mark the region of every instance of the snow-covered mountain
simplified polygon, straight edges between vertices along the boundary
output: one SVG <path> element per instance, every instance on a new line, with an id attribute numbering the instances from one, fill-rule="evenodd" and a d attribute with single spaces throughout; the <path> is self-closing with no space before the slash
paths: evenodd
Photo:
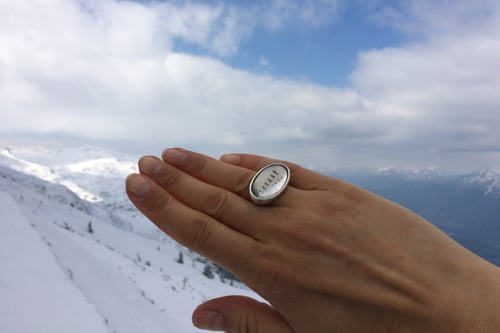
<path id="1" fill-rule="evenodd" d="M 500 167 L 496 167 L 498 168 L 493 168 L 482 170 L 472 174 L 465 177 L 464 180 L 472 184 L 476 184 L 484 188 L 485 188 L 485 195 L 489 195 L 500 196 Z"/>
<path id="2" fill-rule="evenodd" d="M 180 246 L 160 232 L 129 203 L 124 190 L 124 178 L 135 169 L 135 157 L 123 156 L 97 148 L 85 147 L 55 152 L 29 149 L 3 149 L 0 154 L 0 266 L 2 270 L 0 277 L 0 332 L 135 332 L 199 332 L 191 325 L 191 312 L 198 304 L 212 297 L 230 294 L 257 296 L 240 283 L 232 280 L 216 266 L 194 253 Z"/>

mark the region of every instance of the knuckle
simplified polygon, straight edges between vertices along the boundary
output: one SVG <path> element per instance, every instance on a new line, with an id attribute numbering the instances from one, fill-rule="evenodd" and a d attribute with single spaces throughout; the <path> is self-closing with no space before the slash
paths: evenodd
<path id="1" fill-rule="evenodd" d="M 179 172 L 171 172 L 167 173 L 162 177 L 161 182 L 162 187 L 167 188 L 174 187 L 178 185 L 181 182 L 182 178 L 182 174 Z"/>
<path id="2" fill-rule="evenodd" d="M 253 311 L 242 311 L 239 315 L 236 321 L 235 326 L 228 331 L 228 333 L 248 333 L 259 332 L 259 321 L 256 315 Z"/>
<path id="3" fill-rule="evenodd" d="M 231 181 L 232 181 L 231 185 L 233 192 L 238 194 L 244 196 L 248 195 L 248 188 L 252 175 L 248 173 L 245 172 L 232 177 Z"/>
<path id="4" fill-rule="evenodd" d="M 160 195 L 151 200 L 150 202 L 149 209 L 151 210 L 153 218 L 156 220 L 161 216 L 163 216 L 168 209 L 168 206 L 171 199 L 171 197 L 166 195 Z"/>
<path id="5" fill-rule="evenodd" d="M 190 170 L 193 175 L 198 175 L 203 173 L 203 172 L 206 168 L 208 161 L 206 158 L 196 158 L 196 159 L 192 161 L 191 166 L 191 170 Z"/>
<path id="6" fill-rule="evenodd" d="M 210 246 L 210 242 L 213 237 L 214 230 L 211 221 L 207 218 L 203 218 L 201 217 L 193 220 L 193 225 L 188 227 L 186 223 L 186 227 L 190 230 L 185 230 L 185 239 L 187 243 L 188 247 L 192 248 L 194 251 L 203 253 Z M 191 227 L 194 226 L 194 228 Z"/>
<path id="7" fill-rule="evenodd" d="M 230 320 L 226 333 L 248 333 L 263 332 L 259 328 L 259 319 L 257 315 L 254 311 L 240 311 L 235 317 Z"/>
<path id="8" fill-rule="evenodd" d="M 219 218 L 224 215 L 228 208 L 229 204 L 229 193 L 219 190 L 214 190 L 207 194 L 206 199 L 204 203 L 204 212 L 218 219 Z"/>

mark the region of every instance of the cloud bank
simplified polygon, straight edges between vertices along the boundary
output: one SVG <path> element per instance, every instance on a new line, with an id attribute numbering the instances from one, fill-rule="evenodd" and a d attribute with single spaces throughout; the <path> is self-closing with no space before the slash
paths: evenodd
<path id="1" fill-rule="evenodd" d="M 214 154 L 230 151 L 251 151 L 295 160 L 305 165 L 324 168 L 348 165 L 380 166 L 391 164 L 423 166 L 433 164 L 447 168 L 471 168 L 500 163 L 500 50 L 500 4 L 485 1 L 412 1 L 398 7 L 374 4 L 367 17 L 375 24 L 382 24 L 408 35 L 407 44 L 390 48 L 370 50 L 359 54 L 357 66 L 350 76 L 350 85 L 345 87 L 325 87 L 313 83 L 246 71 L 228 66 L 224 60 L 238 53 L 239 47 L 260 29 L 272 33 L 291 28 L 318 29 L 334 21 L 342 14 L 346 4 L 340 1 L 282 1 L 256 2 L 246 6 L 226 3 L 101 1 L 32 0 L 21 2 L 1 2 L 0 7 L 0 132 L 6 138 L 24 134 L 47 139 L 56 134 L 58 140 L 66 136 L 82 142 L 90 141 L 112 144 L 124 150 L 130 147 L 147 152 L 174 145 L 186 146 Z M 202 51 L 195 53 L 180 51 L 182 45 L 191 45 Z"/>

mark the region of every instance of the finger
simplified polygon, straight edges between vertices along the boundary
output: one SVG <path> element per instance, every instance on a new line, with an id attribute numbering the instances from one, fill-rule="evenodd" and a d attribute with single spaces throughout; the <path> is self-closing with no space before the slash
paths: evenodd
<path id="1" fill-rule="evenodd" d="M 327 178 L 319 174 L 299 166 L 299 165 L 292 163 L 251 154 L 228 154 L 220 156 L 220 160 L 229 164 L 245 168 L 253 171 L 257 171 L 269 164 L 274 163 L 284 163 L 290 168 L 291 176 L 289 185 L 298 189 L 305 190 L 309 190 L 324 189 Z"/>
<path id="2" fill-rule="evenodd" d="M 247 267 L 252 267 L 252 258 L 251 254 L 255 252 L 255 241 L 251 238 L 236 231 L 200 212 L 190 208 L 183 204 L 147 177 L 142 175 L 132 174 L 126 179 L 126 188 L 129 198 L 136 207 L 164 232 L 183 245 L 218 263 L 238 276 L 248 275 Z M 246 262 L 246 265 L 241 265 L 241 262 Z"/>
<path id="3" fill-rule="evenodd" d="M 245 198 L 249 203 L 249 185 L 255 172 L 246 168 L 238 167 L 206 156 L 198 153 L 188 151 L 183 149 L 176 148 L 164 150 L 163 158 L 167 163 L 172 165 L 190 175 L 217 187 L 225 189 L 236 194 L 241 197 Z M 289 187 L 282 196 L 269 205 L 276 206 L 284 205 L 293 201 L 301 195 L 293 189 L 293 185 Z M 251 204 L 252 209 L 255 209 L 255 205 Z M 202 196 L 206 195 L 205 192 Z"/>
<path id="4" fill-rule="evenodd" d="M 251 236 L 256 237 L 259 232 L 258 224 L 254 222 L 260 220 L 260 210 L 255 205 L 239 196 L 225 189 L 204 182 L 164 162 L 157 157 L 149 156 L 145 156 L 139 160 L 139 169 L 142 174 L 145 174 L 172 196 L 181 202 L 193 209 L 204 213 L 225 224 L 234 229 Z"/>
<path id="5" fill-rule="evenodd" d="M 255 172 L 246 168 L 239 167 L 226 163 L 220 161 L 201 154 L 178 148 L 174 149 L 168 149 L 163 152 L 162 157 L 166 162 L 195 177 L 203 181 L 232 192 L 244 198 L 249 199 L 248 188 L 250 182 Z"/>
<path id="6" fill-rule="evenodd" d="M 211 300 L 199 306 L 193 313 L 193 323 L 197 328 L 215 331 L 222 331 L 230 333 L 292 333 L 294 332 L 280 314 L 270 306 L 247 297 L 239 296 L 229 296 Z"/>

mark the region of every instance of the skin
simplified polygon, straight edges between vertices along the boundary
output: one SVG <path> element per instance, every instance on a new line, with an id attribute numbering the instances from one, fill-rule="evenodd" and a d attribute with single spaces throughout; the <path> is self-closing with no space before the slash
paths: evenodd
<path id="1" fill-rule="evenodd" d="M 199 306 L 193 313 L 193 324 L 200 328 L 233 333 L 388 332 L 486 332 L 500 331 L 500 270 L 466 250 L 425 220 L 402 207 L 355 186 L 316 173 L 289 162 L 284 162 L 291 170 L 291 179 L 288 187 L 280 197 L 267 206 L 257 206 L 248 199 L 248 185 L 256 171 L 277 160 L 246 154 L 225 155 L 218 160 L 193 152 L 177 148 L 165 150 L 161 158 L 146 156 L 139 161 L 140 174 L 129 175 L 126 182 L 127 194 L 136 207 L 162 230 L 180 243 L 207 257 L 230 271 L 270 303 L 266 304 L 244 297 L 230 296 L 211 300 Z"/>

